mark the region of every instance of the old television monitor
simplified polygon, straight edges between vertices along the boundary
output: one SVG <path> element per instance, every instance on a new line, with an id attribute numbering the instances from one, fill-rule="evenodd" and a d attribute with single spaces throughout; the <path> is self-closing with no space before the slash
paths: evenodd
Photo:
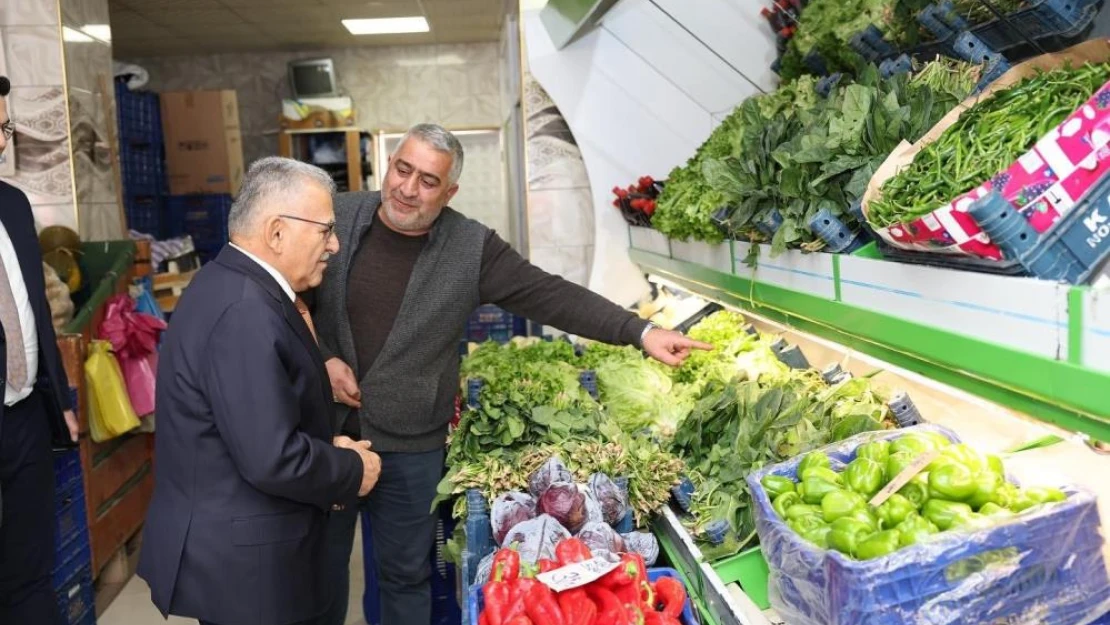
<path id="1" fill-rule="evenodd" d="M 294 98 L 299 99 L 335 97 L 339 95 L 336 83 L 333 59 L 328 58 L 292 61 L 288 65 L 288 71 L 291 88 Z"/>

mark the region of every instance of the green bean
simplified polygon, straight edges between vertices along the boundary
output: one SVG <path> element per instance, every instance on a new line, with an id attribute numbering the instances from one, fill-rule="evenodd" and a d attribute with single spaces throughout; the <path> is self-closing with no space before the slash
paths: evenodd
<path id="1" fill-rule="evenodd" d="M 940 203 L 953 199 L 1004 170 L 1089 99 L 1094 92 L 1110 79 L 1110 63 L 1096 63 L 1074 68 L 1064 67 L 1037 74 L 977 102 L 939 137 L 920 151 L 913 162 L 883 184 L 878 195 L 868 206 L 869 219 L 878 227 L 911 221 L 935 209 Z"/>

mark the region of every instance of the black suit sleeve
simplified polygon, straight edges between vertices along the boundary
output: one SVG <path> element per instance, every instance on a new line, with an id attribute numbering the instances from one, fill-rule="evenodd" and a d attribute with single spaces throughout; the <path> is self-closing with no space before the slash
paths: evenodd
<path id="1" fill-rule="evenodd" d="M 208 345 L 211 366 L 206 373 L 206 384 L 216 425 L 243 478 L 262 492 L 327 509 L 334 503 L 356 499 L 363 472 L 361 459 L 354 451 L 336 448 L 326 441 L 311 437 L 299 429 L 301 404 L 278 348 L 284 322 L 273 309 L 241 301 L 224 313 L 210 337 Z"/>

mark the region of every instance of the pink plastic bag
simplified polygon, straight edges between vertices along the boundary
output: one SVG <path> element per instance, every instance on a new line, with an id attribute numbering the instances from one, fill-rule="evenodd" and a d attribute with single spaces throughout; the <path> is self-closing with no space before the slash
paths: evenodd
<path id="1" fill-rule="evenodd" d="M 153 413 L 155 408 L 155 385 L 157 365 L 157 346 L 160 333 L 167 327 L 165 322 L 152 316 L 136 312 L 134 299 L 125 294 L 119 294 L 109 299 L 106 305 L 105 317 L 99 328 L 100 339 L 109 341 L 119 362 L 132 404 L 137 415 L 145 416 Z"/>

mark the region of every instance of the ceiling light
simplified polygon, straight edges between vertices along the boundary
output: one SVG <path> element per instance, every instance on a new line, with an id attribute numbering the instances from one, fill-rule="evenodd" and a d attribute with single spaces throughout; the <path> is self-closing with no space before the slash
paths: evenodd
<path id="1" fill-rule="evenodd" d="M 358 35 L 417 33 L 429 32 L 429 26 L 425 17 L 417 17 L 382 18 L 370 19 L 342 19 L 343 24 L 351 34 Z"/>
<path id="2" fill-rule="evenodd" d="M 77 30 L 63 26 L 63 41 L 68 42 L 92 42 L 93 40 L 91 37 Z"/>
<path id="3" fill-rule="evenodd" d="M 106 42 L 111 42 L 111 27 L 107 24 L 87 24 L 80 30 L 84 33 L 96 39 Z"/>

